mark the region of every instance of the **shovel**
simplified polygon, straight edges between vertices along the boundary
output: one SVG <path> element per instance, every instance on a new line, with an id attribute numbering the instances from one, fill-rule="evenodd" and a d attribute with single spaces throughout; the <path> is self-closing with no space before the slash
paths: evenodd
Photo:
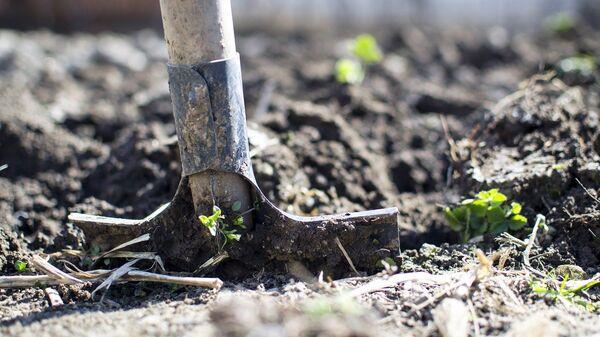
<path id="1" fill-rule="evenodd" d="M 377 261 L 393 255 L 393 247 L 397 247 L 397 207 L 351 213 L 312 217 L 296 216 L 280 210 L 266 198 L 256 183 L 249 155 L 239 55 L 236 51 L 230 0 L 160 0 L 164 32 L 169 58 L 168 69 L 169 83 L 182 166 L 182 177 L 175 195 L 170 203 L 163 205 L 144 219 L 126 219 L 71 213 L 67 220 L 83 229 L 87 242 L 106 250 L 150 232 L 151 238 L 143 249 L 156 251 L 172 269 L 193 271 L 223 257 L 222 245 L 215 241 L 216 237 L 200 224 L 198 215 L 212 215 L 214 206 L 219 206 L 227 220 L 241 216 L 246 227 L 241 233 L 240 241 L 227 245 L 227 263 L 236 266 L 239 275 L 271 267 L 278 269 L 295 260 L 310 269 L 345 271 L 348 267 L 373 268 Z"/>

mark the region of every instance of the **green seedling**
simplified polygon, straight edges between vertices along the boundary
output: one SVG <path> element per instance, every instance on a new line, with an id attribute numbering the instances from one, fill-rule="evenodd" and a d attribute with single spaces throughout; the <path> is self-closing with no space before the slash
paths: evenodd
<path id="1" fill-rule="evenodd" d="M 361 34 L 355 38 L 351 45 L 351 51 L 362 63 L 367 64 L 371 64 L 379 62 L 382 58 L 382 54 L 376 40 L 372 35 L 368 34 Z"/>
<path id="2" fill-rule="evenodd" d="M 355 60 L 349 59 L 341 59 L 336 62 L 335 69 L 336 79 L 339 83 L 348 84 L 359 84 L 363 81 L 364 77 L 364 72 L 361 63 Z"/>
<path id="3" fill-rule="evenodd" d="M 89 255 L 92 256 L 97 256 L 99 255 L 101 251 L 101 247 L 97 245 L 92 245 L 90 248 Z"/>
<path id="4" fill-rule="evenodd" d="M 178 291 L 178 290 L 182 288 L 182 286 L 178 284 L 173 283 L 169 283 L 169 289 L 171 293 L 174 293 Z"/>
<path id="5" fill-rule="evenodd" d="M 553 33 L 558 34 L 562 34 L 567 33 L 571 31 L 575 28 L 576 22 L 575 18 L 570 14 L 566 12 L 560 12 L 552 15 L 545 19 L 544 24 L 545 28 Z"/>
<path id="6" fill-rule="evenodd" d="M 303 306 L 303 311 L 310 316 L 318 318 L 331 315 L 354 316 L 358 316 L 364 312 L 364 307 L 352 297 L 345 294 L 341 294 L 334 297 L 319 297 L 306 301 Z"/>
<path id="7" fill-rule="evenodd" d="M 241 215 L 234 217 L 231 225 L 225 222 L 225 217 L 222 213 L 221 209 L 217 206 L 213 206 L 213 212 L 210 216 L 201 215 L 199 218 L 201 225 L 208 229 L 211 235 L 217 238 L 223 238 L 223 244 L 218 246 L 221 251 L 229 242 L 241 240 L 241 234 L 238 233 L 236 228 L 231 227 L 238 227 L 244 229 L 246 229 L 243 218 Z M 241 207 L 241 202 L 239 207 L 236 207 L 236 201 L 231 209 L 237 208 L 238 212 Z"/>
<path id="8" fill-rule="evenodd" d="M 381 61 L 382 57 L 382 53 L 375 38 L 369 34 L 361 34 L 352 41 L 349 49 L 352 54 L 353 58 L 345 58 L 338 60 L 335 66 L 335 71 L 336 79 L 339 83 L 348 84 L 361 84 L 365 76 L 365 68 L 370 65 Z"/>
<path id="9" fill-rule="evenodd" d="M 564 59 L 560 61 L 559 66 L 560 71 L 564 73 L 573 72 L 577 72 L 585 76 L 592 75 L 597 68 L 597 64 L 596 59 L 593 55 L 585 54 L 579 54 L 581 55 L 574 56 Z"/>
<path id="10" fill-rule="evenodd" d="M 22 272 L 26 270 L 27 268 L 27 263 L 23 261 L 19 260 L 18 260 L 14 262 L 14 266 L 16 271 L 18 272 Z"/>
<path id="11" fill-rule="evenodd" d="M 596 285 L 600 284 L 600 280 L 594 279 L 573 288 L 566 287 L 569 279 L 569 274 L 566 273 L 557 288 L 557 281 L 555 278 L 547 282 L 540 280 L 534 280 L 529 284 L 534 293 L 546 296 L 555 301 L 567 302 L 581 306 L 590 311 L 595 311 L 598 309 L 598 305 L 580 295 L 580 293 L 588 290 Z"/>
<path id="12" fill-rule="evenodd" d="M 444 215 L 451 229 L 460 233 L 464 242 L 475 236 L 482 235 L 488 233 L 493 234 L 497 234 L 511 230 L 515 231 L 523 228 L 527 223 L 527 218 L 520 214 L 522 209 L 521 203 L 513 202 L 508 204 L 506 195 L 498 191 L 498 189 L 493 189 L 486 191 L 482 191 L 476 194 L 475 198 L 463 200 L 460 204 L 453 208 L 449 207 L 444 207 Z"/>

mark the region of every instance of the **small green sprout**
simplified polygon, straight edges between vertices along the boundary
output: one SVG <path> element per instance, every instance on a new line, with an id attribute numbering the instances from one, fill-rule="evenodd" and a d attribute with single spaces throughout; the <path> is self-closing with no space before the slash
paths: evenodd
<path id="1" fill-rule="evenodd" d="M 372 35 L 368 34 L 361 34 L 355 38 L 351 45 L 351 52 L 360 60 L 365 64 L 371 64 L 379 62 L 382 58 L 382 54 L 376 40 Z"/>
<path id="2" fill-rule="evenodd" d="M 352 54 L 353 58 L 344 58 L 337 61 L 335 67 L 335 75 L 337 82 L 345 84 L 361 84 L 365 75 L 364 69 L 369 65 L 380 62 L 382 58 L 382 53 L 375 38 L 369 34 L 360 34 L 351 42 L 349 50 Z"/>
<path id="3" fill-rule="evenodd" d="M 169 291 L 172 293 L 178 292 L 177 291 L 182 288 L 182 286 L 178 284 L 172 283 L 168 283 Z"/>
<path id="4" fill-rule="evenodd" d="M 213 212 L 211 216 L 200 215 L 199 219 L 201 223 L 205 228 L 209 229 L 210 234 L 213 236 L 217 236 L 219 225 L 220 220 L 224 219 L 224 216 L 221 215 L 222 213 L 221 209 L 217 206 L 213 206 Z"/>
<path id="5" fill-rule="evenodd" d="M 577 72 L 585 76 L 591 75 L 597 68 L 597 64 L 596 59 L 593 55 L 585 54 L 580 54 L 580 55 L 569 57 L 564 59 L 559 62 L 559 69 L 564 73 L 573 72 Z"/>
<path id="6" fill-rule="evenodd" d="M 352 297 L 345 294 L 341 294 L 334 297 L 319 297 L 306 301 L 303 305 L 303 311 L 307 314 L 314 317 L 323 317 L 331 315 L 354 316 L 358 316 L 364 312 L 364 307 Z"/>
<path id="7" fill-rule="evenodd" d="M 16 271 L 21 272 L 25 271 L 27 267 L 27 263 L 23 261 L 19 260 L 18 260 L 14 262 L 14 266 Z"/>
<path id="8" fill-rule="evenodd" d="M 89 252 L 91 256 L 95 256 L 99 255 L 101 251 L 101 247 L 97 245 L 92 245 Z"/>
<path id="9" fill-rule="evenodd" d="M 570 274 L 566 273 L 557 288 L 556 283 L 556 279 L 551 280 L 550 285 L 546 282 L 539 280 L 533 280 L 529 283 L 531 288 L 534 293 L 547 296 L 554 301 L 569 302 L 583 307 L 590 312 L 596 311 L 598 309 L 598 305 L 580 295 L 581 292 L 584 292 L 595 286 L 600 284 L 600 280 L 594 279 L 572 288 L 568 287 L 567 284 Z"/>
<path id="10" fill-rule="evenodd" d="M 364 73 L 362 65 L 357 61 L 350 59 L 341 59 L 336 62 L 335 69 L 336 79 L 339 83 L 358 84 L 362 82 L 364 78 Z"/>
<path id="11" fill-rule="evenodd" d="M 451 229 L 460 232 L 463 240 L 466 241 L 475 236 L 482 235 L 486 233 L 497 234 L 510 230 L 521 230 L 527 223 L 527 218 L 520 214 L 522 209 L 521 203 L 513 202 L 507 205 L 507 197 L 496 189 L 492 189 L 487 191 L 482 191 L 477 194 L 474 199 L 468 199 L 464 200 L 457 206 L 453 208 L 449 207 L 445 207 L 444 212 L 445 217 Z"/>
<path id="12" fill-rule="evenodd" d="M 571 31 L 575 28 L 576 21 L 574 17 L 570 14 L 566 12 L 560 12 L 545 18 L 544 25 L 546 29 L 556 34 L 562 34 L 567 33 Z"/>
<path id="13" fill-rule="evenodd" d="M 237 216 L 233 221 L 233 225 L 240 227 L 244 229 L 246 228 L 244 222 L 244 220 L 242 216 Z"/>
<path id="14" fill-rule="evenodd" d="M 211 235 L 218 238 L 221 237 L 224 239 L 223 244 L 218 247 L 221 251 L 227 243 L 234 241 L 239 241 L 241 238 L 241 234 L 239 234 L 235 228 L 231 228 L 232 225 L 244 229 L 246 228 L 244 222 L 243 216 L 240 215 L 235 217 L 230 225 L 225 222 L 225 217 L 222 213 L 221 209 L 217 206 L 213 206 L 213 212 L 210 216 L 200 215 L 199 219 L 201 224 L 208 229 Z M 241 209 L 241 202 L 240 205 L 237 209 Z M 236 208 L 234 203 L 232 209 Z"/>

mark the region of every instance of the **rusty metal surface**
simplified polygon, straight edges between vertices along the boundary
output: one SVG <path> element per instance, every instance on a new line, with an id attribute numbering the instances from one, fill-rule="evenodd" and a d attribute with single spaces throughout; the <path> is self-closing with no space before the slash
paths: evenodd
<path id="1" fill-rule="evenodd" d="M 391 254 L 389 253 L 398 245 L 389 241 L 396 236 L 398 211 L 396 207 L 366 211 L 311 217 L 293 215 L 280 210 L 266 198 L 254 181 L 248 181 L 257 195 L 259 203 L 256 211 L 252 213 L 255 225 L 253 229 L 244 233 L 240 242 L 231 245 L 229 254 L 232 259 L 240 260 L 250 269 L 259 268 L 270 261 L 297 260 L 308 264 L 338 253 L 334 240 L 337 236 L 348 250 L 362 251 L 362 255 L 356 254 L 358 265 L 363 267 Z M 144 249 L 157 252 L 168 264 L 184 270 L 193 271 L 216 253 L 213 242 L 207 241 L 207 237 L 198 234 L 202 229 L 195 215 L 187 178 L 182 178 L 177 191 L 171 202 L 162 206 L 145 219 L 136 220 L 96 216 L 74 213 L 69 215 L 69 221 L 80 227 L 84 232 L 89 243 L 108 249 L 146 233 L 151 233 L 151 239 Z M 377 239 L 381 246 L 366 242 L 363 238 Z M 248 256 L 249 252 L 254 252 L 253 257 Z"/>
<path id="2" fill-rule="evenodd" d="M 239 55 L 229 59 L 216 61 L 193 66 L 177 65 L 168 64 L 169 84 L 173 107 L 173 111 L 180 149 L 183 175 L 187 176 L 207 170 L 235 173 L 245 176 L 248 180 L 255 180 L 250 162 L 246 129 L 246 122 Z"/>

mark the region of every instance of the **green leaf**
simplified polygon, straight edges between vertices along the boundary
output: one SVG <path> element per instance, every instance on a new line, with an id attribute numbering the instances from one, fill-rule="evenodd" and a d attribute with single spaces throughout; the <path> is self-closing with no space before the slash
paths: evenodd
<path id="1" fill-rule="evenodd" d="M 560 61 L 559 66 L 560 70 L 565 73 L 570 72 L 578 72 L 584 75 L 591 75 L 597 68 L 597 64 L 596 59 L 593 55 L 585 54 L 579 55 L 567 58 Z"/>
<path id="2" fill-rule="evenodd" d="M 336 80 L 341 83 L 358 84 L 362 82 L 364 78 L 364 72 L 362 66 L 359 62 L 353 60 L 347 59 L 342 59 L 336 62 L 335 69 Z"/>
<path id="3" fill-rule="evenodd" d="M 209 231 L 212 236 L 216 236 L 217 234 L 217 219 L 215 218 L 215 214 L 212 215 L 208 217 L 201 214 L 199 218 L 202 225 L 209 230 Z"/>
<path id="4" fill-rule="evenodd" d="M 508 224 L 508 222 L 497 222 L 499 223 L 490 224 L 489 233 L 494 234 L 499 234 L 507 231 L 509 227 Z"/>
<path id="5" fill-rule="evenodd" d="M 372 35 L 368 34 L 361 34 L 355 38 L 351 46 L 351 50 L 354 55 L 366 64 L 376 63 L 382 60 L 382 54 L 376 40 Z"/>
<path id="6" fill-rule="evenodd" d="M 238 217 L 234 218 L 233 223 L 234 225 L 242 228 L 246 228 L 244 222 L 244 220 L 242 216 L 236 216 Z"/>
<path id="7" fill-rule="evenodd" d="M 476 199 L 466 199 L 462 201 L 461 204 L 462 205 L 468 205 L 472 204 L 475 200 Z"/>
<path id="8" fill-rule="evenodd" d="M 553 15 L 552 15 L 544 20 L 544 24 L 545 28 L 555 33 L 559 34 L 563 34 L 569 32 L 575 28 L 576 21 L 574 17 L 570 13 L 566 12 L 559 12 Z"/>
<path id="9" fill-rule="evenodd" d="M 239 241 L 241 239 L 241 235 L 239 234 L 228 234 L 227 237 L 228 240 L 233 241 L 231 240 Z"/>
<path id="10" fill-rule="evenodd" d="M 460 206 L 451 211 L 453 214 L 460 222 L 465 223 L 466 223 L 468 219 L 468 215 L 467 214 L 468 208 L 464 206 Z"/>
<path id="11" fill-rule="evenodd" d="M 492 194 L 489 203 L 493 206 L 498 206 L 505 202 L 507 200 L 507 196 L 499 192 L 495 192 L 497 193 Z"/>
<path id="12" fill-rule="evenodd" d="M 234 230 L 222 230 L 222 233 L 228 242 L 231 241 L 238 241 L 241 239 L 241 235 L 236 232 L 238 231 Z"/>
<path id="13" fill-rule="evenodd" d="M 486 217 L 488 222 L 491 224 L 494 224 L 505 221 L 505 219 L 506 219 L 504 210 L 501 207 L 497 206 L 490 206 L 488 209 Z"/>
<path id="14" fill-rule="evenodd" d="M 90 255 L 95 256 L 99 255 L 101 250 L 101 247 L 97 245 L 92 245 L 90 249 Z"/>
<path id="15" fill-rule="evenodd" d="M 217 236 L 217 229 L 216 225 L 211 225 L 213 226 L 206 227 L 208 228 L 211 235 L 213 236 Z"/>
<path id="16" fill-rule="evenodd" d="M 516 215 L 521 213 L 522 208 L 521 204 L 516 202 L 512 202 L 511 205 L 511 210 L 512 214 Z"/>
<path id="17" fill-rule="evenodd" d="M 242 205 L 241 201 L 237 200 L 239 201 L 235 201 L 232 206 L 232 211 L 237 212 L 241 210 Z"/>
<path id="18" fill-rule="evenodd" d="M 472 214 L 473 214 L 480 218 L 484 218 L 486 215 L 488 208 L 489 204 L 485 201 L 481 200 L 475 200 L 473 203 L 468 206 L 471 210 Z"/>
<path id="19" fill-rule="evenodd" d="M 222 212 L 220 208 L 219 207 L 215 205 L 214 207 L 213 205 L 213 215 L 212 213 L 211 218 L 214 218 L 216 220 L 221 217 Z"/>
<path id="20" fill-rule="evenodd" d="M 511 230 L 519 230 L 523 228 L 527 223 L 527 218 L 519 214 L 515 215 L 513 215 L 508 222 L 509 226 Z"/>
<path id="21" fill-rule="evenodd" d="M 473 222 L 471 226 L 472 228 L 473 235 L 481 235 L 487 232 L 488 230 L 488 225 L 486 222 L 479 219 L 478 218 L 477 222 Z"/>
<path id="22" fill-rule="evenodd" d="M 546 284 L 541 283 L 542 282 L 537 282 L 534 282 L 530 285 L 533 292 L 540 294 L 544 294 L 548 292 L 549 290 Z"/>
<path id="23" fill-rule="evenodd" d="M 481 200 L 487 201 L 489 203 L 493 206 L 498 206 L 502 204 L 503 202 L 507 200 L 507 197 L 497 189 L 489 189 L 491 190 L 478 192 L 476 196 L 476 197 Z"/>
<path id="24" fill-rule="evenodd" d="M 27 267 L 27 263 L 23 261 L 19 260 L 18 260 L 14 262 L 14 266 L 16 270 L 16 271 L 21 272 L 25 271 Z"/>
<path id="25" fill-rule="evenodd" d="M 385 267 L 384 266 L 382 262 L 382 261 L 386 263 L 390 266 L 397 266 L 397 265 L 393 258 L 389 257 L 385 257 L 385 258 L 379 261 L 378 261 L 377 265 L 381 267 Z"/>
<path id="26" fill-rule="evenodd" d="M 445 207 L 444 210 L 444 214 L 447 221 L 449 225 L 452 230 L 457 231 L 461 230 L 464 226 L 464 224 L 456 217 L 454 213 L 449 207 Z"/>

